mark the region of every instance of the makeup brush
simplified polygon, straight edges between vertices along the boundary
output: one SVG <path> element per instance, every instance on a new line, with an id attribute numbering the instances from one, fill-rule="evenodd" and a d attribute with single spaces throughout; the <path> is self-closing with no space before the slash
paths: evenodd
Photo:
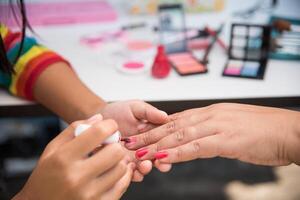
<path id="1" fill-rule="evenodd" d="M 202 59 L 202 64 L 207 64 L 208 62 L 208 57 L 211 50 L 213 46 L 216 42 L 220 33 L 222 32 L 224 25 L 225 24 L 222 24 L 219 30 L 214 35 L 210 44 L 207 48 L 204 55 Z"/>
<path id="2" fill-rule="evenodd" d="M 209 35 L 214 36 L 218 33 L 212 29 L 208 26 L 206 26 L 205 29 L 205 31 L 207 31 Z M 224 42 L 223 43 L 223 39 L 222 41 L 218 36 L 217 39 L 216 38 L 218 44 L 226 51 L 227 51 L 227 48 Z"/>
<path id="3" fill-rule="evenodd" d="M 288 31 L 296 32 L 300 32 L 300 27 L 299 25 L 295 25 L 286 20 L 284 20 L 278 19 L 273 22 L 273 27 L 279 31 L 279 32 Z"/>

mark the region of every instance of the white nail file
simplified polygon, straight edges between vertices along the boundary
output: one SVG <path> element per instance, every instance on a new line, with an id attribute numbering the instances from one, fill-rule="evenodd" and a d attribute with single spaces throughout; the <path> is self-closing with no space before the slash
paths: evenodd
<path id="1" fill-rule="evenodd" d="M 120 141 L 121 137 L 121 135 L 119 131 L 116 131 L 116 132 L 107 138 L 102 144 L 107 144 L 118 143 Z M 74 133 L 76 137 L 83 133 L 86 130 L 91 127 L 91 125 L 85 124 L 81 124 L 77 126 L 75 130 L 75 133 Z"/>

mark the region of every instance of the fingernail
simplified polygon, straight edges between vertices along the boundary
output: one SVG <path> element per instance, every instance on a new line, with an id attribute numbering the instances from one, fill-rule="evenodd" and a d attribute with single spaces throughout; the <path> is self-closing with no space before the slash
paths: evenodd
<path id="1" fill-rule="evenodd" d="M 103 118 L 101 114 L 97 114 L 93 116 L 88 119 L 87 122 L 91 124 L 95 122 L 96 121 L 104 119 Z"/>
<path id="2" fill-rule="evenodd" d="M 136 158 L 140 158 L 144 156 L 144 155 L 148 153 L 148 150 L 145 148 L 137 150 L 135 156 L 136 154 Z"/>
<path id="3" fill-rule="evenodd" d="M 124 141 L 126 146 L 130 146 L 136 143 L 137 139 L 135 137 L 132 137 L 128 138 L 123 138 Z"/>
<path id="4" fill-rule="evenodd" d="M 126 143 L 130 143 L 131 142 L 130 138 L 121 138 L 121 142 L 122 141 Z"/>
<path id="5" fill-rule="evenodd" d="M 163 114 L 162 115 L 168 116 L 168 114 L 164 111 L 159 111 Z"/>
<path id="6" fill-rule="evenodd" d="M 160 159 L 164 158 L 168 156 L 168 153 L 166 152 L 158 152 L 155 154 L 155 158 L 159 160 Z"/>

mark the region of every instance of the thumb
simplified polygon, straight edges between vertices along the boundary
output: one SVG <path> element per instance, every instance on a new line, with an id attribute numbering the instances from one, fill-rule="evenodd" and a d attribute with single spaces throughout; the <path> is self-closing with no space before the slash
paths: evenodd
<path id="1" fill-rule="evenodd" d="M 156 108 L 151 105 L 141 101 L 142 102 L 137 102 L 132 104 L 131 107 L 132 112 L 135 117 L 140 120 L 145 120 L 151 123 L 156 124 L 163 124 L 167 122 L 168 120 L 168 115 L 167 113 Z"/>
<path id="2" fill-rule="evenodd" d="M 103 118 L 101 114 L 97 114 L 86 120 L 83 120 L 74 122 L 71 124 L 49 143 L 46 148 L 45 153 L 49 153 L 56 150 L 57 149 L 61 146 L 67 143 L 73 139 L 74 139 L 75 135 L 74 134 L 76 127 L 80 124 L 84 124 L 82 123 L 89 124 L 93 124 L 94 122 L 101 121 Z"/>

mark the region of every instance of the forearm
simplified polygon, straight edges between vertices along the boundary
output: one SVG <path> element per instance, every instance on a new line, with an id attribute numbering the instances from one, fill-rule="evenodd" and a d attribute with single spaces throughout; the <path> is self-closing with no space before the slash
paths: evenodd
<path id="1" fill-rule="evenodd" d="M 38 78 L 34 86 L 34 97 L 36 101 L 40 103 L 61 117 L 67 122 L 72 122 L 76 120 L 85 119 L 95 114 L 100 111 L 102 107 L 106 105 L 105 101 L 96 95 L 85 86 L 71 69 L 66 64 L 61 62 L 62 63 L 56 63 L 46 69 Z"/>

